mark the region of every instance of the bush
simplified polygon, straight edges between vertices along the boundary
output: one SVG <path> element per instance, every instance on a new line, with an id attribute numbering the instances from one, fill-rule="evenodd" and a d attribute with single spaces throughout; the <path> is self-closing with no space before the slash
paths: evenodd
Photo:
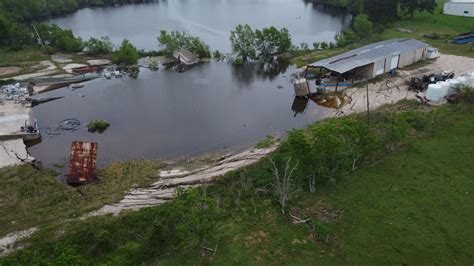
<path id="1" fill-rule="evenodd" d="M 354 31 L 357 35 L 359 38 L 364 39 L 370 37 L 372 34 L 373 29 L 373 25 L 369 18 L 366 14 L 359 14 L 354 18 L 353 27 Z"/>
<path id="2" fill-rule="evenodd" d="M 93 133 L 97 132 L 99 133 L 103 133 L 110 125 L 107 121 L 103 120 L 93 120 L 87 124 L 88 131 Z"/>
<path id="3" fill-rule="evenodd" d="M 86 53 L 92 55 L 107 55 L 112 54 L 114 48 L 113 45 L 108 37 L 101 37 L 100 39 L 92 38 L 89 39 L 85 44 Z"/>
<path id="4" fill-rule="evenodd" d="M 240 25 L 240 24 L 236 26 L 235 30 L 231 31 L 230 39 L 232 47 L 232 49 L 242 61 L 246 61 L 249 59 L 255 59 L 257 54 L 255 46 L 255 40 L 256 38 L 255 33 L 249 25 Z"/>
<path id="5" fill-rule="evenodd" d="M 112 60 L 115 64 L 127 66 L 137 64 L 139 58 L 139 54 L 137 49 L 126 39 L 124 39 L 120 47 L 114 52 L 112 56 Z"/>
<path id="6" fill-rule="evenodd" d="M 52 25 L 41 23 L 36 25 L 36 28 L 44 43 L 48 45 L 61 51 L 70 52 L 78 52 L 82 50 L 85 45 L 79 37 L 75 37 L 72 31 L 59 28 L 57 25 Z"/>
<path id="7" fill-rule="evenodd" d="M 274 137 L 272 135 L 268 135 L 265 139 L 260 140 L 256 145 L 255 147 L 258 149 L 262 149 L 270 147 L 274 142 Z"/>
<path id="8" fill-rule="evenodd" d="M 168 56 L 172 56 L 174 51 L 179 48 L 184 48 L 194 53 L 201 58 L 206 57 L 210 57 L 211 55 L 210 51 L 209 46 L 202 41 L 197 37 L 189 36 L 186 32 L 174 31 L 169 32 L 162 30 L 159 37 L 157 38 L 159 42 L 163 49 L 162 51 Z"/>
<path id="9" fill-rule="evenodd" d="M 221 51 L 218 50 L 214 51 L 212 57 L 216 59 L 220 59 L 224 56 L 219 52 Z"/>

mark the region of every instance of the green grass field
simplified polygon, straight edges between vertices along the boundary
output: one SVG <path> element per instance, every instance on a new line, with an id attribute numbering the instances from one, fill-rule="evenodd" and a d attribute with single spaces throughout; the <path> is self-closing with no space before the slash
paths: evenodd
<path id="1" fill-rule="evenodd" d="M 215 253 L 203 252 L 194 247 L 177 243 L 184 240 L 174 239 L 173 232 L 160 229 L 167 220 L 167 211 L 175 212 L 175 202 L 114 217 L 110 216 L 92 218 L 82 221 L 75 218 L 86 210 L 121 197 L 121 190 L 158 169 L 160 165 L 138 164 L 119 165 L 102 172 L 104 183 L 86 186 L 83 191 L 87 196 L 87 202 L 74 192 L 69 193 L 55 181 L 53 173 L 44 173 L 42 179 L 32 170 L 5 171 L 1 173 L 4 190 L 13 192 L 1 194 L 2 214 L 3 233 L 13 229 L 13 213 L 24 213 L 31 221 L 21 227 L 39 225 L 41 229 L 29 243 L 30 247 L 0 263 L 34 264 L 40 261 L 44 263 L 88 264 L 111 263 L 118 265 L 148 263 L 166 265 L 188 264 L 293 265 L 313 264 L 334 265 L 349 264 L 432 265 L 470 265 L 474 260 L 474 213 L 471 208 L 474 204 L 474 137 L 474 105 L 470 103 L 434 108 L 426 108 L 411 102 L 384 107 L 373 115 L 374 121 L 383 121 L 385 114 L 413 109 L 423 115 L 424 119 L 420 130 L 413 131 L 411 139 L 401 150 L 381 158 L 336 181 L 317 185 L 317 192 L 312 194 L 300 189 L 290 200 L 290 212 L 302 219 L 310 218 L 315 230 L 304 224 L 294 224 L 292 218 L 281 213 L 268 184 L 272 179 L 268 160 L 226 175 L 215 184 L 207 188 L 209 195 L 220 199 L 220 214 L 214 218 L 218 225 L 206 240 L 207 247 L 218 247 Z M 125 185 L 114 186 L 115 182 L 121 182 L 129 176 L 139 176 Z M 35 208 L 42 209 L 49 205 L 49 212 L 35 212 Z M 34 176 L 38 181 L 32 183 Z"/>

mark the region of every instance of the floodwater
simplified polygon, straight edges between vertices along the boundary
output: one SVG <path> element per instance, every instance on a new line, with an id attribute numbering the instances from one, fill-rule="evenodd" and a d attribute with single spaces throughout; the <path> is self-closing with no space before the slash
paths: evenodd
<path id="1" fill-rule="evenodd" d="M 43 142 L 30 148 L 29 152 L 46 166 L 56 163 L 65 163 L 68 159 L 71 142 L 77 140 L 98 142 L 98 164 L 103 165 L 113 162 L 134 159 L 169 159 L 186 156 L 195 156 L 206 153 L 226 152 L 251 146 L 269 134 L 283 135 L 290 129 L 304 126 L 316 120 L 324 119 L 335 110 L 318 106 L 310 102 L 302 114 L 296 115 L 292 107 L 294 99 L 294 91 L 290 82 L 291 76 L 297 69 L 290 67 L 265 68 L 261 65 L 234 66 L 225 62 L 213 61 L 199 65 L 184 73 L 162 70 L 155 72 L 142 70 L 138 79 L 115 79 L 107 80 L 102 78 L 86 83 L 84 88 L 72 91 L 68 88 L 47 92 L 37 97 L 65 96 L 63 98 L 34 107 L 33 111 L 43 131 Z M 79 130 L 51 136 L 46 133 L 48 128 L 55 129 L 60 121 L 69 118 L 78 118 L 82 124 Z M 102 134 L 87 132 L 86 123 L 95 119 L 105 119 L 112 125 Z"/>
<path id="2" fill-rule="evenodd" d="M 85 39 L 92 37 L 109 36 L 113 44 L 118 44 L 126 37 L 139 48 L 154 50 L 158 50 L 158 43 L 156 38 L 161 30 L 183 30 L 202 39 L 214 50 L 218 49 L 223 52 L 230 52 L 231 48 L 229 38 L 230 32 L 238 24 L 248 24 L 254 28 L 260 28 L 272 26 L 279 28 L 286 27 L 292 36 L 295 45 L 305 42 L 311 46 L 313 42 L 334 41 L 335 34 L 349 25 L 351 16 L 338 9 L 330 8 L 299 0 L 160 0 L 153 3 L 128 5 L 116 7 L 96 8 L 86 8 L 67 16 L 53 19 L 48 21 L 62 27 L 71 29 L 77 35 Z"/>
<path id="3" fill-rule="evenodd" d="M 287 131 L 327 117 L 335 110 L 316 105 L 314 101 L 295 100 L 290 76 L 298 71 L 294 67 L 280 66 L 269 67 L 258 64 L 235 66 L 226 62 L 211 61 L 199 65 L 184 73 L 177 73 L 170 70 L 151 71 L 142 69 L 137 80 L 127 78 L 107 80 L 102 78 L 86 83 L 84 88 L 72 91 L 65 88 L 39 95 L 38 97 L 52 97 L 63 96 L 63 98 L 34 107 L 34 113 L 42 130 L 43 142 L 29 148 L 30 153 L 46 166 L 68 162 L 71 141 L 98 141 L 98 165 L 102 166 L 113 162 L 135 159 L 172 159 L 178 157 L 190 157 L 207 153 L 228 152 L 252 146 L 269 134 L 284 135 Z M 158 49 L 156 37 L 161 29 L 172 30 L 184 30 L 203 39 L 213 49 L 230 52 L 229 32 L 238 24 L 248 23 L 255 28 L 272 26 L 289 28 L 294 44 L 334 40 L 334 35 L 350 23 L 350 16 L 340 11 L 297 0 L 164 0 L 149 4 L 142 4 L 81 10 L 73 14 L 48 21 L 70 29 L 84 39 L 108 35 L 116 45 L 125 37 L 142 49 Z M 82 124 L 78 130 L 65 132 L 59 135 L 47 135 L 48 131 L 55 132 L 59 122 L 68 118 L 77 118 Z M 96 119 L 105 119 L 112 125 L 102 134 L 87 133 L 86 123 Z"/>

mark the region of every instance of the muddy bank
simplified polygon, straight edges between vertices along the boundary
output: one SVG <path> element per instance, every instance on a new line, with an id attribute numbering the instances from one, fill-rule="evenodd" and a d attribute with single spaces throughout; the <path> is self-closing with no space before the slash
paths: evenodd
<path id="1" fill-rule="evenodd" d="M 155 206 L 171 200 L 175 195 L 175 191 L 179 188 L 188 188 L 210 183 L 216 178 L 230 172 L 252 164 L 267 156 L 279 147 L 277 143 L 268 148 L 262 149 L 253 149 L 227 157 L 213 164 L 191 172 L 175 170 L 176 171 L 163 171 L 158 178 L 160 179 L 147 188 L 141 188 L 131 189 L 121 201 L 115 204 L 107 205 L 98 210 L 84 216 L 84 218 L 94 216 L 109 214 L 118 215 L 120 212 L 128 210 L 137 210 L 142 208 Z"/>

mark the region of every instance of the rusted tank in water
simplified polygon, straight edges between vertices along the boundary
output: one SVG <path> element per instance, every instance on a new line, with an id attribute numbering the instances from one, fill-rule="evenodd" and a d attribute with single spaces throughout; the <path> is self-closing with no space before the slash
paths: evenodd
<path id="1" fill-rule="evenodd" d="M 76 141 L 72 143 L 71 148 L 70 158 L 69 171 L 67 178 L 67 183 L 74 185 L 86 184 L 91 182 L 97 179 L 95 172 L 97 152 L 98 144 L 94 142 L 88 142 Z"/>

